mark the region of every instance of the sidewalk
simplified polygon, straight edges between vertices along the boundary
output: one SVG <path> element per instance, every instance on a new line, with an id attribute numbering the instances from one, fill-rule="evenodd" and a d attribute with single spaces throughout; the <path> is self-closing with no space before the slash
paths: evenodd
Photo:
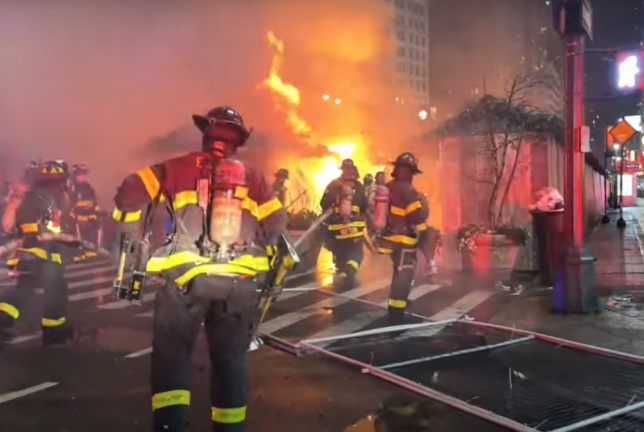
<path id="1" fill-rule="evenodd" d="M 591 235 L 588 248 L 596 258 L 596 284 L 602 303 L 607 306 L 600 315 L 558 315 L 550 312 L 551 291 L 541 290 L 536 294 L 527 290 L 522 296 L 509 298 L 505 307 L 491 319 L 492 323 L 533 331 L 628 353 L 644 355 L 644 249 L 642 245 L 644 234 L 642 227 L 644 220 L 644 208 L 640 207 L 624 208 L 623 215 L 627 227 L 623 230 L 617 229 L 616 222 L 619 216 L 618 212 L 611 214 L 611 223 L 604 225 L 599 225 Z M 608 301 L 626 295 L 632 295 L 633 302 L 616 304 Z"/>

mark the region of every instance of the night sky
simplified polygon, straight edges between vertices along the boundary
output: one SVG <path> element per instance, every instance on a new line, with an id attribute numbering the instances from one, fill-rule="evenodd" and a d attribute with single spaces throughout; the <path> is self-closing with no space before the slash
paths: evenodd
<path id="1" fill-rule="evenodd" d="M 620 47 L 637 45 L 644 40 L 644 0 L 591 0 L 594 13 L 594 41 L 587 44 L 587 49 Z M 606 127 L 614 124 L 617 119 L 626 115 L 634 115 L 639 114 L 639 94 L 615 99 L 610 99 L 602 101 L 586 101 L 586 123 L 593 128 L 594 141 L 597 148 L 603 145 L 603 138 Z M 614 88 L 610 72 L 614 65 L 609 54 L 586 54 L 586 98 L 609 98 L 615 95 Z"/>

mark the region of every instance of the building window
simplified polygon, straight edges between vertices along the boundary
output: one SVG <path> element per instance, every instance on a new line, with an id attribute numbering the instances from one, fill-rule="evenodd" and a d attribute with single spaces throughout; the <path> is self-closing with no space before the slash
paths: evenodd
<path id="1" fill-rule="evenodd" d="M 403 9 L 404 9 L 404 0 L 396 0 L 395 5 L 396 3 L 396 7 Z"/>
<path id="2" fill-rule="evenodd" d="M 423 54 L 421 54 L 421 61 L 424 62 L 426 61 L 426 56 L 423 52 Z"/>
<path id="3" fill-rule="evenodd" d="M 426 39 L 427 38 L 423 37 L 421 39 L 421 46 L 425 47 L 426 45 Z"/>
<path id="4" fill-rule="evenodd" d="M 405 41 L 405 33 L 401 31 L 398 31 L 397 34 L 397 39 L 401 41 Z"/>
<path id="5" fill-rule="evenodd" d="M 397 53 L 398 57 L 403 58 L 405 57 L 405 48 L 403 47 L 398 47 Z"/>

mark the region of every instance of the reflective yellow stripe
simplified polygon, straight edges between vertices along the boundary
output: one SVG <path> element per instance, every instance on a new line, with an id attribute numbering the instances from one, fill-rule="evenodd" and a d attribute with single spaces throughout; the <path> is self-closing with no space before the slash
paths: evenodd
<path id="1" fill-rule="evenodd" d="M 382 238 L 385 240 L 390 241 L 395 243 L 399 243 L 407 245 L 416 245 L 418 239 L 403 235 L 395 235 L 393 236 L 386 236 Z"/>
<path id="2" fill-rule="evenodd" d="M 20 229 L 23 233 L 38 232 L 39 230 L 39 224 L 37 223 L 27 223 L 29 224 L 24 224 L 20 225 Z"/>
<path id="3" fill-rule="evenodd" d="M 89 221 L 98 219 L 98 216 L 96 215 L 86 215 L 88 216 L 81 215 L 77 215 L 76 218 L 77 221 Z"/>
<path id="4" fill-rule="evenodd" d="M 197 276 L 206 274 L 225 275 L 239 275 L 256 276 L 257 271 L 237 265 L 224 263 L 225 264 L 205 264 L 194 267 L 175 279 L 174 281 L 176 285 L 181 286 L 185 285 Z M 266 260 L 267 264 L 268 260 Z"/>
<path id="5" fill-rule="evenodd" d="M 155 174 L 151 168 L 148 167 L 141 170 L 136 173 L 141 179 L 145 187 L 147 192 L 152 199 L 156 199 L 159 194 L 160 190 L 160 184 Z"/>
<path id="6" fill-rule="evenodd" d="M 18 318 L 20 314 L 18 309 L 12 305 L 11 305 L 7 303 L 0 303 L 0 311 L 1 311 L 7 314 L 14 319 L 18 319 Z"/>
<path id="7" fill-rule="evenodd" d="M 420 201 L 415 201 L 407 206 L 404 213 L 409 214 L 413 212 L 418 209 L 422 209 L 422 205 Z"/>
<path id="8" fill-rule="evenodd" d="M 393 206 L 390 207 L 390 212 L 395 215 L 402 216 L 406 216 L 405 210 L 401 208 Z"/>
<path id="9" fill-rule="evenodd" d="M 17 266 L 19 262 L 19 258 L 11 258 L 6 261 L 6 265 L 10 267 Z"/>
<path id="10" fill-rule="evenodd" d="M 335 238 L 340 240 L 347 239 L 363 237 L 364 235 L 364 229 L 360 230 L 360 231 L 348 234 L 342 235 L 338 235 L 334 236 Z"/>
<path id="11" fill-rule="evenodd" d="M 155 394 L 152 397 L 152 409 L 155 410 L 171 406 L 182 405 L 190 405 L 190 397 L 191 399 L 190 391 L 186 390 L 173 390 Z"/>
<path id="12" fill-rule="evenodd" d="M 224 424 L 231 424 L 243 422 L 246 418 L 246 407 L 232 408 L 222 408 L 212 407 L 211 416 L 213 422 Z"/>
<path id="13" fill-rule="evenodd" d="M 355 269 L 359 269 L 360 265 L 359 263 L 353 260 L 349 260 L 348 262 L 347 260 L 347 264 L 355 268 Z"/>
<path id="14" fill-rule="evenodd" d="M 159 272 L 173 268 L 181 265 L 188 264 L 198 265 L 211 263 L 210 259 L 188 251 L 184 251 L 165 257 L 156 257 L 149 260 L 146 266 L 146 271 L 151 272 Z M 268 271 L 270 267 L 269 266 L 267 257 L 256 257 L 246 254 L 238 257 L 223 265 L 229 264 L 240 267 L 245 267 L 255 272 Z"/>
<path id="15" fill-rule="evenodd" d="M 115 221 L 128 223 L 135 222 L 139 220 L 141 216 L 141 211 L 127 213 L 121 211 L 117 208 L 115 208 L 112 214 L 112 217 Z"/>
<path id="16" fill-rule="evenodd" d="M 242 208 L 248 211 L 251 215 L 257 219 L 258 215 L 258 207 L 256 202 L 251 199 L 247 197 L 242 201 Z"/>
<path id="17" fill-rule="evenodd" d="M 377 252 L 381 254 L 390 254 L 394 251 L 391 249 L 387 248 L 377 247 Z"/>
<path id="18" fill-rule="evenodd" d="M 173 201 L 173 207 L 175 211 L 187 205 L 198 205 L 198 195 L 197 191 L 193 191 L 189 190 L 190 191 L 183 191 L 176 194 Z"/>
<path id="19" fill-rule="evenodd" d="M 54 327 L 58 327 L 62 325 L 66 322 L 66 317 L 61 317 L 63 318 L 56 319 L 42 318 L 41 323 L 42 327 L 52 328 Z"/>
<path id="20" fill-rule="evenodd" d="M 32 254 L 44 260 L 48 260 L 62 264 L 62 260 L 60 254 L 54 253 L 49 254 L 48 252 L 41 248 L 19 248 L 18 251 L 20 251 Z"/>
<path id="21" fill-rule="evenodd" d="M 339 224 L 333 224 L 328 226 L 328 230 L 331 231 L 336 231 L 348 228 L 353 228 L 351 227 L 360 228 L 366 227 L 366 222 L 364 221 L 356 221 L 354 222 L 345 223 Z"/>
<path id="22" fill-rule="evenodd" d="M 75 203 L 75 207 L 92 207 L 94 206 L 94 202 L 91 200 L 80 200 Z"/>
<path id="23" fill-rule="evenodd" d="M 427 227 L 426 223 L 423 223 L 419 224 L 414 227 L 416 231 L 417 231 L 421 232 L 426 230 L 427 228 Z"/>
<path id="24" fill-rule="evenodd" d="M 238 199 L 243 199 L 247 198 L 249 190 L 249 188 L 247 187 L 241 186 L 237 186 L 235 190 L 234 197 Z"/>
<path id="25" fill-rule="evenodd" d="M 261 221 L 282 208 L 282 203 L 276 198 L 272 198 L 272 199 L 258 206 L 257 211 L 257 221 Z"/>
<path id="26" fill-rule="evenodd" d="M 406 307 L 408 301 L 402 300 L 389 299 L 388 304 L 389 306 L 393 308 L 397 308 L 401 309 Z"/>

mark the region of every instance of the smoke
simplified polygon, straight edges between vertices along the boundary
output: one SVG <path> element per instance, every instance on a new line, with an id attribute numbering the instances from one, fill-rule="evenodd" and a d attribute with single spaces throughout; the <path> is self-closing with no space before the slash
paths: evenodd
<path id="1" fill-rule="evenodd" d="M 1 0 L 0 43 L 4 68 L 0 69 L 0 148 L 4 160 L 18 161 L 5 171 L 16 174 L 29 159 L 65 158 L 69 163 L 86 162 L 92 170 L 90 177 L 107 203 L 114 189 L 125 175 L 160 159 L 200 147 L 200 139 L 190 117 L 220 104 L 237 108 L 255 131 L 245 151 L 247 157 L 263 163 L 266 170 L 275 169 L 282 154 L 306 156 L 324 151 L 306 144 L 290 132 L 279 104 L 261 84 L 268 72 L 273 53 L 265 37 L 270 29 L 285 43 L 284 78 L 298 87 L 302 95 L 301 113 L 321 136 L 360 134 L 373 146 L 373 152 L 395 148 L 407 132 L 406 122 L 392 114 L 391 106 L 395 95 L 402 94 L 395 81 L 393 47 L 388 31 L 393 18 L 391 7 L 381 0 L 328 0 L 317 2 L 234 0 L 146 0 L 90 2 L 79 0 L 33 1 Z M 321 94 L 343 99 L 342 105 L 324 104 Z"/>

